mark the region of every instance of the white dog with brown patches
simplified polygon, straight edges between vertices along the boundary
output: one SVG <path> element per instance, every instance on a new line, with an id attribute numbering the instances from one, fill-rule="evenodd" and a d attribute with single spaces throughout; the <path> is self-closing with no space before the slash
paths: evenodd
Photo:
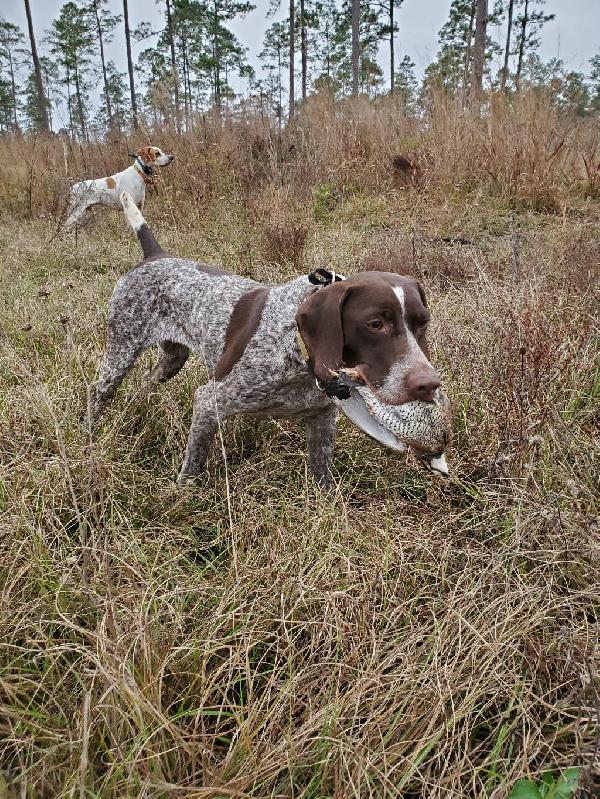
<path id="1" fill-rule="evenodd" d="M 131 196 L 135 204 L 143 208 L 145 197 L 146 185 L 151 184 L 155 166 L 167 166 L 173 161 L 174 156 L 165 153 L 157 147 L 147 146 L 139 149 L 135 155 L 133 165 L 118 173 L 108 177 L 82 181 L 73 185 L 70 191 L 68 214 L 64 227 L 67 230 L 74 226 L 81 218 L 89 207 L 99 204 L 122 211 L 120 196 L 123 191 L 127 191 Z"/>

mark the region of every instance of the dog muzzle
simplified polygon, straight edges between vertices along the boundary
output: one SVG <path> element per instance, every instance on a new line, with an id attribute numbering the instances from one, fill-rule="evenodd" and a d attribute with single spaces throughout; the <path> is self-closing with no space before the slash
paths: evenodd
<path id="1" fill-rule="evenodd" d="M 382 403 L 368 387 L 342 370 L 336 380 L 336 392 L 329 395 L 344 414 L 361 430 L 385 446 L 398 451 L 404 451 L 409 447 L 425 467 L 429 470 L 445 476 L 449 473 L 445 455 L 445 451 L 450 438 L 451 416 L 450 402 L 442 392 L 438 391 L 435 402 L 414 401 L 395 406 Z M 347 393 L 346 397 L 340 396 Z"/>

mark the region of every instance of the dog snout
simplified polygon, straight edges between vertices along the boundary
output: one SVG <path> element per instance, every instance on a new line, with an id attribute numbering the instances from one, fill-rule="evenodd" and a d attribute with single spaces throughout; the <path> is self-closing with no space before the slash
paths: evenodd
<path id="1" fill-rule="evenodd" d="M 436 390 L 441 386 L 441 381 L 439 375 L 435 369 L 429 365 L 422 365 L 410 372 L 406 379 L 406 386 L 409 397 L 409 401 L 418 400 L 429 402 L 433 402 Z"/>

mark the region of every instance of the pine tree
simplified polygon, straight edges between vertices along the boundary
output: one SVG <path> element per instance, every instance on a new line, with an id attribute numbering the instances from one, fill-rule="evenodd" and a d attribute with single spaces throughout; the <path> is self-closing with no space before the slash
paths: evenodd
<path id="1" fill-rule="evenodd" d="M 395 11 L 400 9 L 404 0 L 371 0 L 370 4 L 371 8 L 375 10 L 378 15 L 383 14 L 386 18 L 386 22 L 380 25 L 379 36 L 383 39 L 387 37 L 389 44 L 390 84 L 390 94 L 394 95 L 395 87 L 395 63 L 394 40 L 399 29 L 398 24 L 395 18 Z"/>
<path id="2" fill-rule="evenodd" d="M 288 117 L 290 120 L 293 118 L 295 110 L 295 21 L 296 13 L 294 0 L 289 0 L 289 15 L 288 26 L 289 34 L 288 38 L 289 44 L 289 90 Z"/>
<path id="3" fill-rule="evenodd" d="M 109 87 L 109 79 L 104 50 L 105 45 L 110 43 L 113 37 L 113 32 L 120 20 L 120 16 L 110 14 L 106 7 L 108 0 L 89 0 L 90 4 L 90 11 L 93 17 L 98 37 L 97 43 L 99 48 L 104 89 L 104 95 L 106 106 L 107 127 L 111 127 L 113 123 L 113 113 L 111 99 L 111 93 Z"/>
<path id="4" fill-rule="evenodd" d="M 45 98 L 40 61 L 38 57 L 31 12 L 29 0 L 24 0 L 28 25 L 31 53 L 34 70 L 38 112 L 37 117 L 39 121 L 39 128 L 45 132 L 49 132 L 49 122 Z"/>
<path id="5" fill-rule="evenodd" d="M 473 80 L 472 87 L 473 93 L 476 98 L 481 98 L 483 91 L 483 80 L 486 37 L 486 31 L 488 20 L 487 0 L 476 0 L 475 5 L 475 34 L 473 50 Z"/>
<path id="6" fill-rule="evenodd" d="M 153 46 L 142 51 L 138 57 L 136 69 L 142 76 L 146 89 L 144 100 L 147 107 L 153 114 L 153 121 L 155 125 L 163 124 L 171 122 L 173 115 L 173 109 L 171 85 L 172 75 L 170 62 L 165 53 Z"/>
<path id="7" fill-rule="evenodd" d="M 439 35 L 440 48 L 437 55 L 436 61 L 426 68 L 426 84 L 437 84 L 451 92 L 456 92 L 460 87 L 465 87 L 466 75 L 469 69 L 464 67 L 469 64 L 472 39 L 475 9 L 474 0 L 452 0 L 448 20 L 441 29 Z"/>
<path id="8" fill-rule="evenodd" d="M 501 89 L 505 90 L 508 77 L 508 67 L 510 51 L 512 27 L 513 27 L 513 20 L 515 0 L 508 0 L 507 15 L 507 31 L 504 52 L 504 60 L 503 67 L 501 71 Z"/>
<path id="9" fill-rule="evenodd" d="M 11 86 L 11 82 L 0 77 L 0 133 L 8 133 L 15 130 L 13 116 L 13 92 Z"/>
<path id="10" fill-rule="evenodd" d="M 273 22 L 265 33 L 262 52 L 258 56 L 268 77 L 268 85 L 270 92 L 271 104 L 276 115 L 280 130 L 282 126 L 283 108 L 283 72 L 288 67 L 287 58 L 289 46 L 289 26 L 284 22 Z"/>
<path id="11" fill-rule="evenodd" d="M 135 90 L 133 62 L 131 52 L 131 38 L 129 22 L 128 7 L 128 0 L 123 0 L 123 16 L 126 42 L 126 46 L 128 69 L 131 107 L 132 113 L 133 127 L 136 132 L 139 128 L 139 123 Z"/>
<path id="12" fill-rule="evenodd" d="M 47 56 L 41 56 L 39 61 L 45 89 L 44 104 L 46 110 L 50 132 L 53 128 L 52 108 L 60 94 L 59 90 L 60 80 L 59 68 L 55 61 Z M 41 120 L 39 116 L 39 111 L 37 91 L 37 84 L 35 71 L 31 71 L 26 80 L 24 90 L 23 112 L 30 128 L 37 131 L 41 128 Z"/>
<path id="13" fill-rule="evenodd" d="M 351 60 L 352 82 L 352 94 L 355 98 L 358 94 L 359 82 L 360 41 L 360 27 L 361 5 L 361 0 L 351 0 Z"/>
<path id="14" fill-rule="evenodd" d="M 119 130 L 125 129 L 127 123 L 126 106 L 127 85 L 126 84 L 126 74 L 119 71 L 112 60 L 106 63 L 106 76 L 105 91 L 108 97 L 109 105 L 102 106 L 97 117 L 98 122 L 104 130 L 112 128 Z"/>
<path id="15" fill-rule="evenodd" d="M 522 11 L 514 20 L 513 25 L 516 31 L 516 47 L 517 63 L 515 75 L 515 86 L 519 90 L 524 58 L 529 53 L 533 52 L 539 47 L 540 41 L 537 34 L 545 24 L 555 18 L 555 14 L 546 14 L 541 10 L 535 10 L 534 5 L 544 5 L 545 0 L 516 0 L 516 4 Z"/>
<path id="16" fill-rule="evenodd" d="M 335 65 L 336 35 L 340 19 L 340 13 L 334 0 L 317 0 L 314 6 L 315 32 L 314 53 L 314 61 L 318 74 L 315 81 L 315 86 L 318 90 L 322 89 L 334 93 L 339 89 L 335 76 Z"/>
<path id="17" fill-rule="evenodd" d="M 600 53 L 590 60 L 589 63 L 591 67 L 590 78 L 590 107 L 592 111 L 600 112 Z"/>
<path id="18" fill-rule="evenodd" d="M 251 70 L 245 60 L 245 50 L 237 38 L 227 27 L 227 23 L 239 16 L 244 15 L 256 8 L 249 0 L 209 0 L 207 32 L 211 44 L 212 52 L 211 65 L 212 69 L 213 97 L 216 110 L 220 113 L 224 93 L 230 96 L 231 92 L 227 84 L 227 77 L 230 71 L 235 71 L 242 77 L 251 75 Z"/>
<path id="19" fill-rule="evenodd" d="M 0 18 L 0 71 L 9 75 L 9 81 L 2 80 L 3 109 L 10 105 L 10 112 L 11 122 L 7 125 L 5 120 L 4 126 L 7 130 L 11 128 L 17 133 L 19 129 L 18 112 L 19 101 L 16 74 L 17 66 L 15 62 L 15 54 L 23 46 L 25 39 L 24 35 L 17 26 Z"/>
<path id="20" fill-rule="evenodd" d="M 408 55 L 405 55 L 400 62 L 395 77 L 395 93 L 400 99 L 406 111 L 414 111 L 416 106 L 418 83 L 415 74 L 415 65 Z"/>
<path id="21" fill-rule="evenodd" d="M 87 74 L 90 63 L 89 53 L 93 49 L 94 39 L 94 32 L 91 20 L 86 8 L 77 5 L 73 2 L 68 2 L 61 8 L 59 16 L 52 24 L 49 35 L 49 39 L 52 53 L 56 55 L 59 63 L 64 71 L 64 82 L 67 87 L 69 110 L 72 130 L 74 126 L 73 118 L 77 117 L 79 129 L 82 139 L 87 139 Z M 71 87 L 74 87 L 75 95 L 71 96 Z"/>
<path id="22" fill-rule="evenodd" d="M 178 132 L 180 128 L 179 80 L 179 77 L 175 52 L 175 43 L 171 10 L 172 0 L 165 0 L 166 31 L 169 47 L 171 62 L 172 84 L 175 106 L 175 125 Z"/>
<path id="23" fill-rule="evenodd" d="M 358 86 L 364 93 L 373 94 L 380 88 L 383 73 L 377 61 L 377 55 L 380 39 L 381 26 L 376 10 L 367 4 L 362 5 L 358 35 Z M 333 59 L 336 86 L 343 93 L 354 92 L 356 54 L 352 55 L 352 0 L 344 0 L 341 10 L 337 17 L 337 24 L 335 29 Z"/>
<path id="24" fill-rule="evenodd" d="M 427 92 L 436 85 L 451 93 L 461 92 L 463 96 L 467 95 L 472 84 L 474 53 L 474 38 L 476 22 L 477 0 L 452 0 L 448 20 L 439 32 L 439 49 L 436 60 L 426 68 L 424 89 Z M 485 71 L 485 65 L 499 49 L 484 29 L 480 34 L 485 42 L 483 52 L 483 71 Z M 498 0 L 492 12 L 486 14 L 487 27 L 498 24 L 502 15 L 502 3 Z"/>

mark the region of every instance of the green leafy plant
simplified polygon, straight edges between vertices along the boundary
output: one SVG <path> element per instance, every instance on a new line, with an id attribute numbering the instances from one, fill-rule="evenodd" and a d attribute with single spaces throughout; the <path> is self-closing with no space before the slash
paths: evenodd
<path id="1" fill-rule="evenodd" d="M 316 221 L 324 221 L 329 211 L 333 210 L 339 201 L 339 196 L 334 186 L 330 183 L 326 183 L 316 186 L 313 191 L 314 207 L 314 215 Z"/>
<path id="2" fill-rule="evenodd" d="M 545 772 L 538 783 L 526 778 L 520 779 L 516 782 L 510 794 L 508 799 L 570 799 L 574 796 L 579 784 L 580 768 L 575 767 L 564 770 L 555 780 L 551 771 Z"/>

